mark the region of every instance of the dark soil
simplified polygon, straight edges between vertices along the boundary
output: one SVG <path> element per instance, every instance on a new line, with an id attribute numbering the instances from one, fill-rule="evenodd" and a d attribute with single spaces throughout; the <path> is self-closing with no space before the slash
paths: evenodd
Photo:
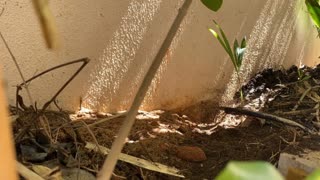
<path id="1" fill-rule="evenodd" d="M 169 112 L 153 112 L 153 115 L 160 115 L 156 118 L 151 118 L 148 113 L 139 113 L 142 118 L 137 119 L 126 144 L 122 152 L 134 156 L 176 168 L 188 179 L 213 179 L 224 167 L 230 160 L 263 160 L 277 165 L 280 153 L 285 152 L 299 154 L 307 149 L 320 150 L 320 139 L 318 135 L 308 133 L 298 128 L 272 121 L 261 122 L 253 117 L 248 117 L 245 122 L 236 127 L 225 129 L 215 121 L 215 116 L 221 112 L 216 109 L 216 103 L 206 102 L 181 111 Z M 41 122 L 30 124 L 34 117 L 32 112 L 23 112 L 14 125 L 18 157 L 24 164 L 31 163 L 43 163 L 56 158 L 59 166 L 79 167 L 94 174 L 101 168 L 105 157 L 98 153 L 85 149 L 84 145 L 85 141 L 93 142 L 97 141 L 99 145 L 110 148 L 115 137 L 125 117 L 113 119 L 91 128 L 91 132 L 79 121 L 70 122 L 69 115 L 59 112 L 47 112 L 45 115 L 50 126 L 50 133 L 46 133 L 44 129 L 46 123 Z M 242 88 L 246 98 L 245 105 L 252 104 L 256 98 L 260 98 L 259 105 L 255 104 L 255 109 L 272 114 L 288 118 L 305 126 L 315 132 L 319 132 L 317 125 L 317 110 L 308 110 L 313 108 L 318 104 L 313 97 L 319 94 L 317 87 L 311 90 L 311 95 L 298 102 L 302 94 L 301 89 L 305 90 L 309 87 L 316 87 L 320 74 L 320 68 L 302 68 L 298 74 L 298 67 L 293 67 L 288 70 L 274 70 L 270 69 L 256 75 L 247 85 Z M 116 167 L 113 179 L 120 179 L 124 176 L 128 179 L 178 179 L 178 178 L 146 170 L 130 164 L 119 161 Z M 179 148 L 184 146 L 201 148 L 206 156 L 206 160 L 199 162 L 193 162 L 189 160 L 183 160 L 179 155 Z M 30 159 L 23 152 L 22 145 L 29 147 L 35 147 L 40 154 L 47 148 L 46 156 L 42 159 Z M 25 136 L 21 136 L 22 128 L 28 126 Z M 96 121 L 90 120 L 84 120 L 88 124 Z M 291 113 L 300 109 L 302 113 Z M 293 108 L 298 104 L 299 105 L 294 111 Z M 261 99 L 262 96 L 267 98 Z"/>

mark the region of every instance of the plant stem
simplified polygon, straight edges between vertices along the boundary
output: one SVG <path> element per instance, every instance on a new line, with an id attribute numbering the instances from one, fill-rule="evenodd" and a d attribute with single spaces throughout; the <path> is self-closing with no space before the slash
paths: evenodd
<path id="1" fill-rule="evenodd" d="M 111 176 L 125 142 L 125 140 L 129 134 L 132 127 L 135 121 L 136 115 L 140 106 L 155 75 L 162 62 L 165 55 L 171 44 L 171 43 L 175 36 L 192 2 L 192 0 L 185 0 L 183 5 L 179 10 L 179 12 L 174 21 L 168 33 L 167 34 L 165 39 L 161 46 L 161 47 L 148 70 L 146 74 L 130 108 L 127 116 L 117 135 L 117 137 L 111 148 L 111 150 L 102 168 L 97 177 L 100 180 L 105 180 L 110 179 Z"/>
<path id="2" fill-rule="evenodd" d="M 238 82 L 238 86 L 240 87 L 240 97 L 242 103 L 244 100 L 242 88 L 241 86 L 241 82 L 239 74 L 239 70 L 236 68 L 235 67 L 236 70 Z"/>

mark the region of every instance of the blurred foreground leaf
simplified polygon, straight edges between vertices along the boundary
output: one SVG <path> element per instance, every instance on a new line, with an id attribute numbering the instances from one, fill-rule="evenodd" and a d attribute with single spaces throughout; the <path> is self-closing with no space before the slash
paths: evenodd
<path id="1" fill-rule="evenodd" d="M 217 11 L 219 10 L 222 5 L 223 1 L 224 0 L 201 0 L 201 1 L 205 6 L 211 10 L 216 12 Z"/>
<path id="2" fill-rule="evenodd" d="M 35 9 L 40 21 L 45 40 L 46 40 L 47 46 L 50 49 L 54 49 L 58 47 L 57 29 L 56 26 L 53 14 L 52 14 L 50 9 L 48 0 L 33 0 L 33 2 Z"/>
<path id="3" fill-rule="evenodd" d="M 306 180 L 320 180 L 320 169 L 316 170 L 307 177 Z"/>
<path id="4" fill-rule="evenodd" d="M 217 180 L 282 180 L 284 179 L 274 166 L 267 162 L 258 161 L 252 162 L 239 162 L 233 161 L 229 163 L 226 166 L 216 179 Z"/>
<path id="5" fill-rule="evenodd" d="M 318 33 L 319 36 L 320 34 L 320 6 L 318 0 L 305 0 L 305 3 L 307 7 L 307 9 L 311 18 L 317 29 Z"/>

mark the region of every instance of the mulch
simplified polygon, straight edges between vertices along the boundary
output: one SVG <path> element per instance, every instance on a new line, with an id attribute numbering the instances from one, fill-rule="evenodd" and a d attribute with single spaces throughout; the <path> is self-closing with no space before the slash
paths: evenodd
<path id="1" fill-rule="evenodd" d="M 242 88 L 246 99 L 239 103 L 238 107 L 267 113 L 294 121 L 315 132 L 313 135 L 297 127 L 267 119 L 263 121 L 255 117 L 247 117 L 237 126 L 227 128 L 215 119 L 224 112 L 216 109 L 216 102 L 204 102 L 183 110 L 169 111 L 140 112 L 139 115 L 122 152 L 133 156 L 175 167 L 188 179 L 212 179 L 220 172 L 229 161 L 234 160 L 248 161 L 255 160 L 262 160 L 277 165 L 280 153 L 287 152 L 298 155 L 307 149 L 320 150 L 319 124 L 320 80 L 320 66 L 299 68 L 293 66 L 287 70 L 278 70 L 268 69 L 256 75 Z M 70 113 L 64 112 L 46 111 L 40 118 L 35 111 L 20 110 L 17 114 L 16 108 L 11 108 L 12 115 L 16 114 L 18 118 L 13 123 L 13 128 L 18 160 L 30 168 L 33 164 L 47 165 L 50 161 L 52 166 L 57 166 L 65 168 L 80 168 L 95 175 L 103 164 L 105 157 L 98 152 L 94 152 L 85 148 L 85 142 L 93 142 L 105 147 L 110 148 L 125 117 L 118 117 L 95 126 L 88 128 L 86 124 L 90 124 L 106 117 L 94 113 L 73 115 L 77 120 L 71 120 Z M 119 161 L 114 172 L 113 179 L 178 179 L 178 178 L 143 169 L 137 166 Z M 245 116 L 239 115 L 232 115 L 235 120 Z"/>

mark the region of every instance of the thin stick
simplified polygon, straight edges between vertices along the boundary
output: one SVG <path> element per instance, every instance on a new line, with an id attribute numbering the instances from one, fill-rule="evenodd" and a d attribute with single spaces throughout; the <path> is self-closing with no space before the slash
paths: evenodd
<path id="1" fill-rule="evenodd" d="M 90 60 L 87 58 L 84 58 L 74 61 L 58 66 L 56 67 L 59 67 L 75 63 L 82 62 L 84 63 L 79 67 L 79 68 L 65 83 L 51 99 L 52 100 L 50 100 L 46 103 L 44 105 L 41 111 L 44 112 L 45 110 L 52 102 L 56 100 L 56 98 L 65 88 L 81 71 L 89 62 Z M 53 67 L 52 69 L 54 69 Z"/>
<path id="2" fill-rule="evenodd" d="M 135 121 L 135 117 L 149 87 L 158 69 L 162 62 L 165 55 L 171 44 L 171 43 L 175 36 L 192 2 L 192 0 L 185 0 L 183 5 L 179 10 L 179 12 L 174 21 L 161 47 L 148 70 L 136 95 L 126 118 L 123 125 L 122 125 L 120 130 L 115 141 L 112 146 L 111 151 L 106 160 L 101 170 L 98 175 L 98 179 L 102 180 L 106 180 L 111 178 L 112 173 L 117 162 L 119 154 L 120 154 L 123 147 L 126 139 Z"/>
<path id="3" fill-rule="evenodd" d="M 288 115 L 293 116 L 293 115 L 297 115 L 308 114 L 313 113 L 317 111 L 317 108 L 312 108 L 310 109 L 296 110 L 292 111 L 280 112 L 276 114 L 279 115 L 284 116 Z"/>
<path id="4" fill-rule="evenodd" d="M 17 86 L 16 95 L 16 97 L 19 97 L 19 92 L 22 86 L 41 76 L 54 70 L 68 65 L 77 63 L 82 62 L 84 63 L 79 67 L 79 68 L 65 83 L 56 93 L 49 101 L 44 104 L 40 112 L 41 113 L 36 113 L 34 118 L 33 119 L 37 120 L 44 112 L 49 105 L 54 101 L 56 100 L 56 98 L 65 88 L 77 75 L 88 63 L 90 60 L 87 58 L 83 58 L 81 59 L 80 59 L 62 64 L 51 68 L 44 71 L 34 76 L 23 83 Z M 22 138 L 25 134 L 30 126 L 31 126 L 32 122 L 29 122 L 29 124 L 25 126 L 24 127 L 19 134 L 18 138 Z"/>
<path id="5" fill-rule="evenodd" d="M 298 127 L 310 133 L 311 134 L 316 134 L 311 129 L 307 128 L 304 126 L 296 122 L 289 119 L 284 118 L 273 115 L 266 113 L 261 112 L 257 112 L 246 109 L 235 108 L 225 107 L 218 107 L 218 108 L 223 110 L 227 113 L 233 113 L 246 115 L 250 116 L 264 119 L 268 120 L 272 120 L 281 122 L 286 124 L 292 126 Z"/>
<path id="6" fill-rule="evenodd" d="M 120 113 L 115 115 L 111 117 L 104 118 L 94 123 L 88 125 L 88 127 L 92 127 L 105 122 L 110 120 L 123 116 L 125 116 L 129 113 L 127 112 L 122 112 L 124 113 Z"/>
<path id="7" fill-rule="evenodd" d="M 72 61 L 53 67 L 42 72 L 23 82 L 22 84 L 18 85 L 17 92 L 16 94 L 18 95 L 20 90 L 20 87 L 25 85 L 35 79 L 39 77 L 56 69 L 69 65 L 81 62 L 83 63 L 79 68 L 65 83 L 56 93 L 48 102 L 46 102 L 42 108 L 41 112 L 44 112 L 47 107 L 54 101 L 56 100 L 56 98 L 64 89 L 80 72 L 89 62 L 90 60 L 87 58 L 83 58 L 81 59 L 80 59 Z"/>
<path id="8" fill-rule="evenodd" d="M 0 35 L 10 55 L 15 64 L 16 67 L 19 73 L 22 80 L 23 80 L 23 84 L 26 86 L 24 86 L 28 95 L 29 99 L 30 102 L 28 103 L 32 104 L 33 102 L 33 100 L 30 92 L 28 88 L 28 85 L 27 85 L 21 69 L 20 68 L 20 67 L 17 61 L 10 48 L 4 37 L 1 32 L 0 30 Z"/>

